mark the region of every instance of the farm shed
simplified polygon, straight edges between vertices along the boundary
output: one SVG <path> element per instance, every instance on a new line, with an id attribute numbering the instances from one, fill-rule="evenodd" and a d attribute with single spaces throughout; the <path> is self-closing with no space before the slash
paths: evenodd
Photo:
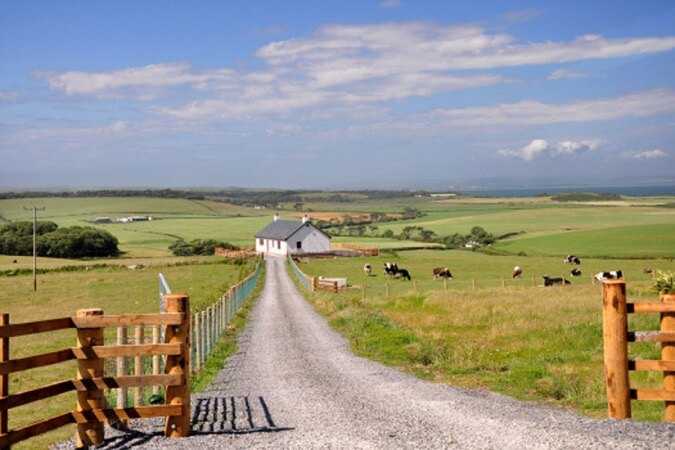
<path id="1" fill-rule="evenodd" d="M 267 226 L 255 235 L 256 241 L 256 253 L 263 253 L 281 255 L 292 255 L 310 253 L 326 252 L 330 251 L 330 237 L 310 222 L 306 215 L 301 221 L 293 220 L 281 220 L 277 213 L 274 217 L 274 221 Z"/>

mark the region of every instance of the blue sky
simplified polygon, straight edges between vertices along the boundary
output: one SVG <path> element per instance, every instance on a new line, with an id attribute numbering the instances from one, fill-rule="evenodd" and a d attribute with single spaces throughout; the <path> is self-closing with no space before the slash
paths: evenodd
<path id="1" fill-rule="evenodd" d="M 591 182 L 595 180 L 675 179 L 675 1 L 491 1 L 469 2 L 392 0 L 328 1 L 61 1 L 0 1 L 0 188 L 87 187 L 228 187 L 332 188 L 450 186 L 477 179 L 506 178 Z"/>

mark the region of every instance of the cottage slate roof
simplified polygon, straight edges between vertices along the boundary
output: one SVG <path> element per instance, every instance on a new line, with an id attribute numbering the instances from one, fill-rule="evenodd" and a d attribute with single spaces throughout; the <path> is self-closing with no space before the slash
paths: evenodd
<path id="1" fill-rule="evenodd" d="M 306 225 L 310 226 L 324 234 L 326 234 L 309 222 L 304 223 L 300 221 L 283 220 L 279 219 L 269 224 L 255 235 L 256 238 L 272 239 L 279 240 L 286 240 L 296 232 L 303 226 Z"/>

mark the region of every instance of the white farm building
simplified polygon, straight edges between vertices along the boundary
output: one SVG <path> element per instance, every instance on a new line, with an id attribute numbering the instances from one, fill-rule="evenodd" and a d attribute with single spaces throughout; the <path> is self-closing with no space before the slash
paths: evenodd
<path id="1" fill-rule="evenodd" d="M 256 252 L 259 253 L 279 255 L 292 255 L 305 253 L 330 252 L 330 237 L 318 228 L 312 224 L 305 215 L 301 221 L 293 220 L 281 220 L 278 215 L 274 215 L 274 221 L 267 226 L 255 235 L 256 241 Z"/>

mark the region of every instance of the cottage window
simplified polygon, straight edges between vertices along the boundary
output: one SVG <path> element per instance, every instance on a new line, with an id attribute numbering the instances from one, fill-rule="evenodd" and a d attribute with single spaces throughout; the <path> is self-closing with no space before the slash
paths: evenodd
<path id="1" fill-rule="evenodd" d="M 264 239 L 260 238 L 259 241 L 259 245 L 262 246 L 264 245 Z"/>
<path id="2" fill-rule="evenodd" d="M 280 249 L 281 249 L 281 241 L 277 241 L 277 248 Z"/>
<path id="3" fill-rule="evenodd" d="M 301 249 L 302 247 L 302 243 L 301 241 L 297 241 L 296 243 L 296 247 L 297 249 Z"/>

